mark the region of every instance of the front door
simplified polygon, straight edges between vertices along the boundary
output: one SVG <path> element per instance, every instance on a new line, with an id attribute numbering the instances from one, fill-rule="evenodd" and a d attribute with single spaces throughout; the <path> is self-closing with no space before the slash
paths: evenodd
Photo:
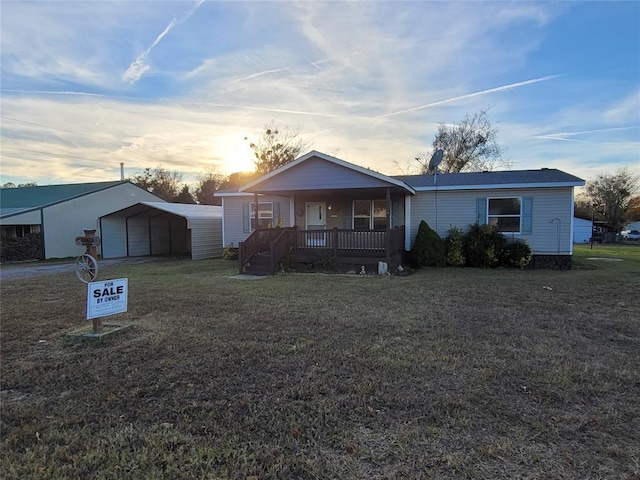
<path id="1" fill-rule="evenodd" d="M 326 204 L 323 202 L 306 202 L 306 230 L 317 230 L 326 228 Z"/>
<path id="2" fill-rule="evenodd" d="M 325 202 L 306 202 L 306 230 L 324 230 L 326 227 L 326 206 Z M 312 233 L 307 235 L 307 246 L 325 246 L 325 233 Z"/>

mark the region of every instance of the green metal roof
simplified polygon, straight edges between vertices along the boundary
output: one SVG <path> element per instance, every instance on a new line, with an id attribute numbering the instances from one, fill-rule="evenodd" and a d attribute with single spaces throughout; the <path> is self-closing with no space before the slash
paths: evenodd
<path id="1" fill-rule="evenodd" d="M 100 182 L 77 184 L 54 185 L 29 187 L 3 188 L 0 189 L 0 206 L 3 214 L 7 213 L 44 207 L 50 205 L 59 203 L 116 186 L 120 184 L 127 183 L 126 181 L 112 181 L 110 182 Z"/>

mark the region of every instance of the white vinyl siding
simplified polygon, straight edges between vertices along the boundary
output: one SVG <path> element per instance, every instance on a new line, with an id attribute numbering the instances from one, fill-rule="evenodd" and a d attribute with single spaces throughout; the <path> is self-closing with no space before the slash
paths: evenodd
<path id="1" fill-rule="evenodd" d="M 231 245 L 238 248 L 239 242 L 243 241 L 249 236 L 250 232 L 246 231 L 244 223 L 245 210 L 248 213 L 250 203 L 254 202 L 254 196 L 252 194 L 245 196 L 230 196 L 224 198 L 224 214 L 223 218 L 224 226 L 224 233 L 223 246 Z M 289 211 L 290 207 L 290 202 L 288 197 L 271 196 L 261 196 L 259 198 L 259 203 L 267 202 L 278 203 L 280 209 L 279 216 L 283 221 L 282 227 L 286 227 L 290 226 L 288 220 L 291 216 Z M 274 205 L 274 211 L 276 210 Z"/>
<path id="2" fill-rule="evenodd" d="M 411 198 L 410 216 L 411 220 L 410 235 L 411 245 L 413 244 L 419 223 L 424 219 L 442 238 L 446 237 L 451 226 L 456 226 L 466 231 L 470 225 L 477 221 L 477 200 L 498 197 L 530 197 L 532 201 L 532 209 L 529 220 L 531 224 L 530 233 L 510 234 L 527 241 L 535 254 L 570 254 L 572 243 L 571 225 L 572 215 L 573 189 L 569 187 L 551 187 L 549 188 L 509 189 L 421 192 Z"/>

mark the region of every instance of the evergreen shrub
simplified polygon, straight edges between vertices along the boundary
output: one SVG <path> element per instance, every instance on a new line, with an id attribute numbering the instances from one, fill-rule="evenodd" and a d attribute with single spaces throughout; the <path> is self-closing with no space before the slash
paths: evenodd
<path id="1" fill-rule="evenodd" d="M 414 245 L 410 253 L 410 259 L 411 263 L 414 267 L 429 266 L 436 266 L 440 267 L 446 265 L 446 252 L 444 242 L 440 236 L 432 229 L 428 225 L 423 219 L 419 226 Z"/>

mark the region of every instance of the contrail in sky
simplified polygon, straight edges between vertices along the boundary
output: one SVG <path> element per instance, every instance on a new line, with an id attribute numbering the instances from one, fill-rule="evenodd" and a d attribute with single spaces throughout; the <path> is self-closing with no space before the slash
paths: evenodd
<path id="1" fill-rule="evenodd" d="M 205 0 L 200 0 L 196 3 L 195 7 L 190 10 L 180 19 L 173 18 L 167 27 L 163 31 L 147 49 L 137 57 L 135 61 L 131 63 L 123 75 L 122 79 L 127 82 L 132 84 L 138 81 L 150 68 L 149 64 L 147 62 L 148 55 L 158 44 L 176 25 L 184 22 L 190 18 Z"/>
<path id="2" fill-rule="evenodd" d="M 443 104 L 454 102 L 460 100 L 488 94 L 496 92 L 509 90 L 520 87 L 552 79 L 558 77 L 558 75 L 552 75 L 515 83 L 481 91 L 450 98 L 398 111 L 382 115 L 375 117 L 376 119 L 389 117 L 411 112 Z"/>

